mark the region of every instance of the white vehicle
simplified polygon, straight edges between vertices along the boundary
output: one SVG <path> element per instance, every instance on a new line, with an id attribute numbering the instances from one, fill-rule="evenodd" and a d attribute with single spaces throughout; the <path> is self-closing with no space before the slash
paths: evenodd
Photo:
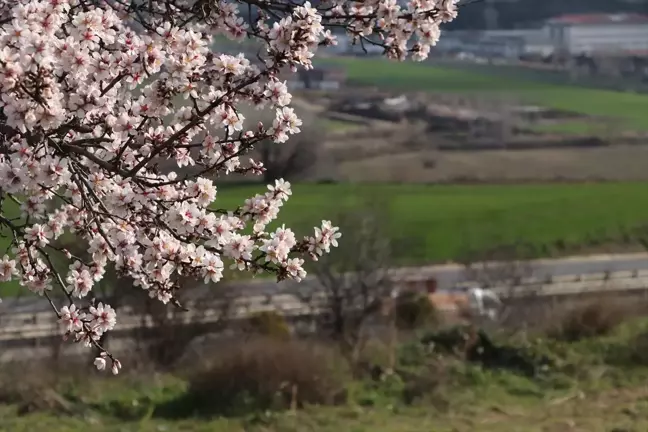
<path id="1" fill-rule="evenodd" d="M 493 320 L 497 319 L 502 303 L 500 299 L 494 291 L 474 285 L 470 285 L 457 288 L 464 293 L 469 310 L 473 313 L 475 317 L 482 318 L 486 318 Z"/>
<path id="2" fill-rule="evenodd" d="M 481 317 L 486 317 L 492 320 L 496 319 L 502 303 L 498 296 L 492 290 L 479 287 L 475 287 L 468 290 L 468 303 L 472 310 Z"/>

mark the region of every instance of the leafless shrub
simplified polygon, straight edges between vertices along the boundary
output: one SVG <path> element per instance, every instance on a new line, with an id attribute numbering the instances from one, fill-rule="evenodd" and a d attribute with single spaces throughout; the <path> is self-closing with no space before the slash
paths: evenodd
<path id="1" fill-rule="evenodd" d="M 580 302 L 557 313 L 547 331 L 548 335 L 553 338 L 572 342 L 584 339 L 608 334 L 626 320 L 637 313 L 635 305 L 624 301 L 603 297 L 598 299 L 585 302 Z"/>
<path id="2" fill-rule="evenodd" d="M 227 295 L 227 291 L 208 289 L 204 287 L 196 287 L 191 293 L 191 298 L 187 298 L 186 302 L 182 302 L 188 308 L 169 307 L 148 298 L 142 298 L 133 309 L 140 320 L 140 325 L 134 330 L 134 335 L 138 348 L 150 364 L 160 368 L 167 368 L 172 366 L 179 360 L 185 356 L 195 339 L 210 333 L 218 333 L 224 331 L 227 325 L 234 299 Z"/>
<path id="3" fill-rule="evenodd" d="M 61 413 L 71 414 L 75 412 L 73 403 L 64 396 L 62 390 L 65 385 L 81 381 L 81 374 L 77 372 L 80 368 L 56 368 L 49 361 L 45 362 L 29 362 L 29 373 L 25 373 L 25 362 L 19 362 L 4 364 L 0 373 L 0 404 L 11 404 L 17 406 L 19 414 L 26 414 L 39 411 L 55 411 Z M 86 381 L 87 376 L 83 376 Z"/>
<path id="4" fill-rule="evenodd" d="M 380 216 L 385 210 L 376 203 L 345 210 L 335 220 L 345 233 L 341 241 L 340 253 L 332 257 L 323 257 L 313 269 L 320 289 L 298 293 L 306 303 L 312 302 L 314 294 L 318 291 L 322 294 L 316 299 L 322 311 L 322 315 L 328 322 L 327 329 L 331 332 L 333 337 L 341 342 L 345 352 L 356 358 L 367 335 L 369 324 L 373 321 L 391 317 L 393 305 L 392 292 L 395 284 L 388 271 L 393 266 L 392 244 L 385 232 L 385 223 Z"/>
<path id="5" fill-rule="evenodd" d="M 264 409 L 273 409 L 298 408 L 306 404 L 330 404 L 343 401 L 345 381 L 348 376 L 348 369 L 345 362 L 336 349 L 330 346 L 306 341 L 282 341 L 272 338 L 256 338 L 228 344 L 206 367 L 191 377 L 188 393 L 198 408 L 207 411 L 211 414 L 227 414 L 251 408 Z"/>

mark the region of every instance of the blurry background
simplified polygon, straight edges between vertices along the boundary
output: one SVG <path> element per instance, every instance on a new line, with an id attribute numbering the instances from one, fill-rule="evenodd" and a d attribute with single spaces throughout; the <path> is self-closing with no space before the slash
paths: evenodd
<path id="1" fill-rule="evenodd" d="M 301 133 L 284 144 L 261 143 L 252 155 L 269 167 L 265 177 L 219 179 L 219 207 L 232 209 L 279 177 L 293 182 L 294 194 L 282 210 L 280 220 L 305 235 L 326 216 L 342 229 L 339 250 L 310 267 L 311 278 L 299 285 L 228 273 L 225 281 L 211 287 L 187 281 L 180 299 L 189 311 L 164 307 L 111 272 L 96 293 L 118 310 L 118 327 L 104 343 L 123 360 L 125 376 L 112 379 L 89 372 L 94 354 L 61 340 L 47 305 L 14 284 L 0 284 L 0 430 L 103 431 L 431 431 L 648 431 L 646 334 L 648 183 L 648 2 L 644 0 L 468 0 L 425 63 L 395 63 L 380 59 L 381 48 L 355 45 L 342 34 L 337 46 L 321 50 L 315 69 L 285 75 L 296 111 L 305 123 Z M 470 287 L 492 291 L 501 301 L 491 319 L 469 300 Z M 256 57 L 258 46 L 218 40 L 212 49 Z M 266 114 L 251 109 L 243 113 L 251 123 L 271 120 Z M 61 241 L 81 255 L 85 248 L 68 237 Z"/>

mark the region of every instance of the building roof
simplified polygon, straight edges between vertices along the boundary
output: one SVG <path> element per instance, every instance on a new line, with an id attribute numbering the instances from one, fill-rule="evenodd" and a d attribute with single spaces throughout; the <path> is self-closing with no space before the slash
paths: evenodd
<path id="1" fill-rule="evenodd" d="M 600 25 L 623 24 L 648 24 L 648 15 L 627 13 L 623 14 L 584 14 L 562 15 L 549 20 L 550 23 L 570 25 Z"/>
<path id="2" fill-rule="evenodd" d="M 648 50 L 626 50 L 622 52 L 624 53 L 622 54 L 627 55 L 639 57 L 644 57 L 648 58 Z"/>

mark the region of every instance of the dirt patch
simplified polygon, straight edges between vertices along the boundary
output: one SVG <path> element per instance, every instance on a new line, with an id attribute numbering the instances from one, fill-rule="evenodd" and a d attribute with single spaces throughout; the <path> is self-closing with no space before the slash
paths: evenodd
<path id="1" fill-rule="evenodd" d="M 475 152 L 441 152 L 431 149 L 427 151 L 402 152 L 393 154 L 377 155 L 339 162 L 340 179 L 352 181 L 413 182 L 427 183 L 440 182 L 483 182 L 514 181 L 607 180 L 643 180 L 648 179 L 645 163 L 648 157 L 648 146 L 615 146 L 604 148 L 527 150 L 521 151 L 494 150 Z M 376 148 L 389 148 L 388 144 L 383 144 L 378 140 L 374 140 Z"/>
<path id="2" fill-rule="evenodd" d="M 628 131 L 611 131 L 604 119 L 593 119 L 570 113 L 524 106 L 509 100 L 486 100 L 454 95 L 406 94 L 402 116 L 392 119 L 364 114 L 338 112 L 342 101 L 364 101 L 378 111 L 380 103 L 399 99 L 399 95 L 363 90 L 347 90 L 342 94 L 314 94 L 295 98 L 300 108 L 316 114 L 326 125 L 328 137 L 324 147 L 325 155 L 336 168 L 335 180 L 346 181 L 415 182 L 421 183 L 535 181 L 615 181 L 648 179 L 644 161 L 648 155 L 648 139 L 636 135 L 628 136 Z"/>

